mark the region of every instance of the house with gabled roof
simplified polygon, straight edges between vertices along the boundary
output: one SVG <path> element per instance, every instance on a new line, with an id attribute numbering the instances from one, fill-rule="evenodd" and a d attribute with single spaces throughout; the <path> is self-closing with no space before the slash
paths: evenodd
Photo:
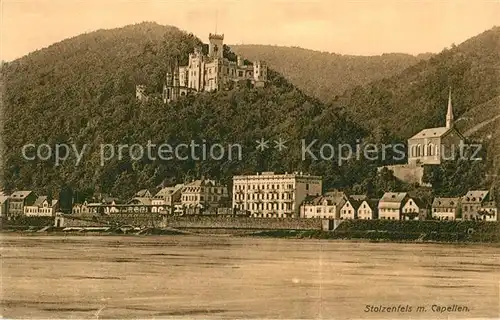
<path id="1" fill-rule="evenodd" d="M 461 205 L 460 207 L 460 197 L 436 197 L 433 201 L 432 206 L 432 210 L 431 214 L 433 219 L 442 220 L 455 220 L 459 217 Z"/>
<path id="2" fill-rule="evenodd" d="M 415 197 L 408 197 L 403 206 L 401 214 L 401 220 L 425 220 L 429 212 L 428 204 L 422 199 Z"/>
<path id="3" fill-rule="evenodd" d="M 300 206 L 300 217 L 307 218 L 340 219 L 340 212 L 341 208 L 347 200 L 347 196 L 344 192 L 338 191 L 331 191 L 324 194 L 320 196 L 307 196 Z"/>
<path id="4" fill-rule="evenodd" d="M 488 190 L 470 190 L 461 198 L 462 216 L 463 220 L 475 220 L 480 218 L 478 214 L 484 202 L 489 201 L 490 194 Z"/>
<path id="5" fill-rule="evenodd" d="M 56 199 L 51 199 L 46 196 L 39 196 L 34 203 L 30 205 L 26 205 L 24 208 L 24 216 L 55 216 L 55 214 L 59 208 L 59 201 Z"/>
<path id="6" fill-rule="evenodd" d="M 175 186 L 165 187 L 158 191 L 152 199 L 152 212 L 169 213 L 169 214 L 173 213 L 174 209 L 174 203 L 180 203 L 182 189 L 184 185 L 182 184 L 176 184 Z"/>
<path id="7" fill-rule="evenodd" d="M 403 207 L 406 202 L 409 198 L 409 195 L 405 192 L 386 192 L 380 200 L 378 205 L 379 219 L 401 220 L 401 216 Z"/>
<path id="8" fill-rule="evenodd" d="M 152 198 L 153 196 L 150 190 L 146 189 L 141 189 L 143 190 L 139 190 L 134 196 L 134 197 L 143 198 Z"/>
<path id="9" fill-rule="evenodd" d="M 350 198 L 352 197 L 348 197 L 343 206 L 341 207 L 340 212 L 340 219 L 343 220 L 348 220 L 357 219 L 357 211 L 361 203 L 362 202 L 357 200 Z"/>
<path id="10" fill-rule="evenodd" d="M 378 219 L 378 207 L 379 199 L 367 199 L 362 201 L 361 202 L 358 208 L 357 215 L 357 219 L 366 220 Z"/>
<path id="11" fill-rule="evenodd" d="M 29 190 L 25 190 L 23 191 L 16 191 L 11 194 L 9 198 L 9 207 L 8 211 L 9 211 L 8 215 L 9 219 L 19 217 L 24 215 L 24 207 L 31 205 L 36 201 L 38 197 L 33 191 Z"/>

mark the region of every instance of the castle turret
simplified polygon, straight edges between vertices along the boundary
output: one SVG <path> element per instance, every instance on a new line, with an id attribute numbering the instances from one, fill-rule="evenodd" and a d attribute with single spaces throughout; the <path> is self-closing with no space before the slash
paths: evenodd
<path id="1" fill-rule="evenodd" d="M 242 67 L 244 64 L 244 59 L 239 55 L 237 55 L 237 65 L 238 67 Z"/>
<path id="2" fill-rule="evenodd" d="M 179 90 L 179 70 L 176 64 L 176 67 L 172 69 L 166 73 L 166 77 L 165 84 L 163 88 L 163 99 L 164 103 L 168 103 L 177 99 Z"/>
<path id="3" fill-rule="evenodd" d="M 173 85 L 172 96 L 172 100 L 176 100 L 179 96 L 179 70 L 178 63 L 177 61 L 173 74 Z"/>
<path id="4" fill-rule="evenodd" d="M 223 58 L 223 42 L 224 36 L 222 33 L 221 35 L 209 33 L 209 57 L 214 58 Z"/>
<path id="5" fill-rule="evenodd" d="M 453 114 L 451 96 L 451 87 L 449 90 L 448 107 L 447 106 L 446 124 L 446 128 L 451 128 L 453 125 L 454 118 Z"/>
<path id="6" fill-rule="evenodd" d="M 256 81 L 263 81 L 263 82 L 267 81 L 267 67 L 265 63 L 261 61 L 255 61 L 253 65 L 254 67 L 254 71 L 253 73 L 255 82 Z"/>

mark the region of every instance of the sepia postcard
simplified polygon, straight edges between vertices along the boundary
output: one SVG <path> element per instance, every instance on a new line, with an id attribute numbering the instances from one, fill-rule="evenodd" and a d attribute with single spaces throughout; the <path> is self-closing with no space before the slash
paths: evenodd
<path id="1" fill-rule="evenodd" d="M 370 0 L 2 0 L 0 23 L 0 289 L 1 319 L 500 319 L 500 0 L 416 1 Z"/>

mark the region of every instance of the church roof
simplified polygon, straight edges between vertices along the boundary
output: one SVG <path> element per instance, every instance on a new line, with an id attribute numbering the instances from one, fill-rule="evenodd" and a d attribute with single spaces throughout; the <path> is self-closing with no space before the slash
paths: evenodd
<path id="1" fill-rule="evenodd" d="M 438 127 L 436 128 L 432 128 L 424 129 L 419 132 L 410 138 L 411 139 L 417 139 L 433 137 L 440 137 L 442 136 L 450 130 L 450 128 L 444 127 Z"/>

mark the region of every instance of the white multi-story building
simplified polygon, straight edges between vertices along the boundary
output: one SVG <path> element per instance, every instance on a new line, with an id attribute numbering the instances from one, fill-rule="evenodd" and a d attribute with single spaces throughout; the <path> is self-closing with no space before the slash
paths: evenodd
<path id="1" fill-rule="evenodd" d="M 24 207 L 24 212 L 25 216 L 54 216 L 59 206 L 59 202 L 55 199 L 51 200 L 46 196 L 39 196 L 36 200 L 32 205 L 28 205 Z"/>
<path id="2" fill-rule="evenodd" d="M 378 204 L 379 219 L 400 220 L 402 217 L 403 207 L 409 198 L 408 194 L 404 192 L 396 193 L 398 192 L 386 192 L 380 200 Z"/>
<path id="3" fill-rule="evenodd" d="M 206 209 L 223 207 L 225 202 L 229 202 L 228 187 L 213 180 L 205 179 L 199 179 L 182 186 L 180 202 L 184 208 L 199 209 Z"/>
<path id="4" fill-rule="evenodd" d="M 263 172 L 262 174 L 233 176 L 233 208 L 241 210 L 249 211 L 252 216 L 257 217 L 298 217 L 300 205 L 305 198 L 310 195 L 316 195 L 318 196 L 322 194 L 322 177 L 297 172 L 293 173 L 277 174 L 273 172 Z"/>

